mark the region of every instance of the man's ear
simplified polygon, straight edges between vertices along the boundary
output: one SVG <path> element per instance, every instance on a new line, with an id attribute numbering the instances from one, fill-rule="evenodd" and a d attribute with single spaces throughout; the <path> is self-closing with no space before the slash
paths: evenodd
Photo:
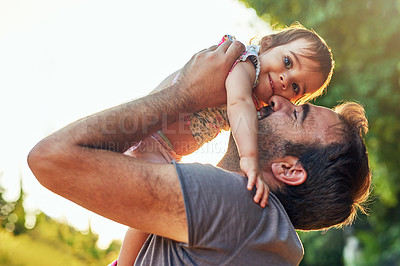
<path id="1" fill-rule="evenodd" d="M 307 173 L 303 167 L 298 161 L 297 157 L 290 156 L 286 156 L 286 157 L 278 159 L 273 162 L 271 166 L 272 173 L 274 174 L 275 178 L 286 184 L 291 185 L 300 185 L 305 181 L 307 177 Z"/>

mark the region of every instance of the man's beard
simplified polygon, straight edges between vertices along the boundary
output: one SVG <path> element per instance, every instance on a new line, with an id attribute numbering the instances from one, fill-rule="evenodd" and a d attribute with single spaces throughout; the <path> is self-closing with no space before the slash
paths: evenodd
<path id="1" fill-rule="evenodd" d="M 259 162 L 261 168 L 267 163 L 274 159 L 279 157 L 283 155 L 286 141 L 277 133 L 270 123 L 268 117 L 274 112 L 270 106 L 267 106 L 260 109 L 259 113 L 258 134 Z M 240 171 L 239 163 L 240 159 L 237 148 L 236 144 L 231 134 L 228 146 L 227 152 L 218 165 L 224 169 L 237 172 Z"/>
<path id="2" fill-rule="evenodd" d="M 277 131 L 271 124 L 267 118 L 272 112 L 259 121 L 258 128 L 258 138 L 259 160 L 260 166 L 264 165 L 272 160 L 276 158 L 282 157 L 284 154 L 284 149 L 286 141 L 285 138 L 280 135 Z"/>

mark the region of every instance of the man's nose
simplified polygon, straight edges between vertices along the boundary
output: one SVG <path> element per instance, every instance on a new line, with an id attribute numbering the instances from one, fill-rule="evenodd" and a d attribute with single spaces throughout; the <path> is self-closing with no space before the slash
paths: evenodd
<path id="1" fill-rule="evenodd" d="M 273 95 L 268 101 L 268 105 L 271 106 L 272 110 L 275 112 L 285 108 L 289 107 L 294 104 L 292 103 L 287 99 L 281 96 L 277 95 Z"/>

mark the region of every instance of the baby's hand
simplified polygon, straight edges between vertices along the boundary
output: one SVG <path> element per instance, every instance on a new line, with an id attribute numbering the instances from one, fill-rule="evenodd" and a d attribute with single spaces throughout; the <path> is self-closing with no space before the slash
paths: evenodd
<path id="1" fill-rule="evenodd" d="M 241 157 L 240 162 L 240 166 L 242 171 L 244 172 L 248 179 L 248 183 L 247 188 L 248 190 L 252 190 L 253 186 L 256 185 L 257 190 L 254 198 L 254 202 L 260 203 L 260 206 L 264 208 L 268 204 L 269 188 L 265 183 L 262 176 L 258 163 L 257 159 L 249 157 Z"/>

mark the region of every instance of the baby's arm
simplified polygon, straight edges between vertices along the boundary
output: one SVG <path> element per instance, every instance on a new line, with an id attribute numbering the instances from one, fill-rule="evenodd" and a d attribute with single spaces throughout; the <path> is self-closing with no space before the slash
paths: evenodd
<path id="1" fill-rule="evenodd" d="M 143 245 L 149 234 L 144 232 L 142 232 L 132 228 L 128 228 L 128 229 L 124 238 L 123 242 L 118 259 L 118 266 L 130 266 L 134 265 L 134 263 Z"/>
<path id="2" fill-rule="evenodd" d="M 264 207 L 267 203 L 269 190 L 263 180 L 258 163 L 258 129 L 257 112 L 252 99 L 252 89 L 254 82 L 256 73 L 253 64 L 248 60 L 237 64 L 233 69 L 226 79 L 227 101 L 227 109 L 229 121 L 233 135 L 237 145 L 240 158 L 240 167 L 249 179 L 248 184 L 249 191 L 256 185 L 257 190 L 254 201 Z"/>

